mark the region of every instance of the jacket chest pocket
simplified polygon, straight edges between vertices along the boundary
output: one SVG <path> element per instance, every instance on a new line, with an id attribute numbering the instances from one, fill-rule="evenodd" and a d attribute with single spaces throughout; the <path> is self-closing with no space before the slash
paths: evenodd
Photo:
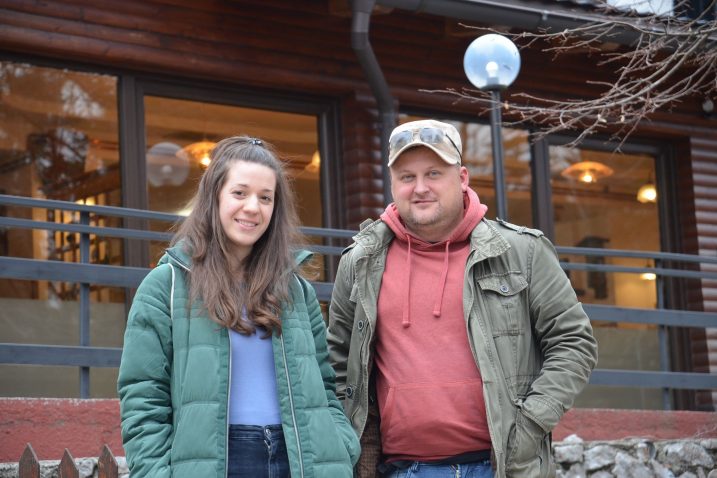
<path id="1" fill-rule="evenodd" d="M 525 333 L 525 328 L 529 326 L 530 321 L 526 320 L 527 306 L 523 292 L 527 287 L 527 281 L 521 272 L 508 272 L 510 273 L 491 275 L 476 280 L 490 316 L 491 327 L 494 337 L 509 335 L 520 335 Z"/>

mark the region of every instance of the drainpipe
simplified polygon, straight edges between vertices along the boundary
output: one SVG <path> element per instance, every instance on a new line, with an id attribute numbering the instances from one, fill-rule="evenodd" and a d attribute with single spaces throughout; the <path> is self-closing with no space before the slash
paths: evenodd
<path id="1" fill-rule="evenodd" d="M 393 202 L 390 187 L 390 177 L 387 165 L 388 159 L 388 145 L 390 134 L 396 123 L 396 113 L 394 107 L 394 101 L 387 83 L 370 44 L 368 35 L 371 13 L 375 4 L 375 0 L 351 0 L 352 18 L 351 43 L 361 66 L 366 76 L 377 103 L 381 124 L 381 147 L 383 188 L 384 205 Z"/>

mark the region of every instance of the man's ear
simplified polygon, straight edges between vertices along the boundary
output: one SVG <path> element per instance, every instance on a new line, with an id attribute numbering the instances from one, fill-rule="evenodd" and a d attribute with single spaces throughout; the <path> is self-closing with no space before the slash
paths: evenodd
<path id="1" fill-rule="evenodd" d="M 466 167 L 462 166 L 460 167 L 460 171 L 461 187 L 463 192 L 466 192 L 468 188 L 469 182 L 469 173 Z"/>

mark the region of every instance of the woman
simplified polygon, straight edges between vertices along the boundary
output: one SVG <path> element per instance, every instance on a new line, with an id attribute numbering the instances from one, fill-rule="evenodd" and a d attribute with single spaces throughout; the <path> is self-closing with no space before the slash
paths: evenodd
<path id="1" fill-rule="evenodd" d="M 217 144 L 194 199 L 194 209 L 179 228 L 171 247 L 138 288 L 128 319 L 118 383 L 121 410 L 123 442 L 132 478 L 192 477 L 349 477 L 360 452 L 358 441 L 335 395 L 334 374 L 328 362 L 324 321 L 313 288 L 294 271 L 309 253 L 293 254 L 291 247 L 299 237 L 293 195 L 284 169 L 271 148 L 258 138 L 230 137 Z"/>

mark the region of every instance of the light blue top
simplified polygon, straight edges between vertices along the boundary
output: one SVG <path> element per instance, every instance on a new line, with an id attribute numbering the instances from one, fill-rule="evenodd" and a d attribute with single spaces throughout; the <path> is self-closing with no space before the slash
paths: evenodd
<path id="1" fill-rule="evenodd" d="M 231 367 L 229 409 L 229 424 L 256 425 L 262 426 L 280 424 L 281 420 L 275 371 L 272 342 L 271 338 L 261 339 L 265 332 L 260 330 L 248 337 L 229 329 L 229 334 L 231 346 Z"/>

